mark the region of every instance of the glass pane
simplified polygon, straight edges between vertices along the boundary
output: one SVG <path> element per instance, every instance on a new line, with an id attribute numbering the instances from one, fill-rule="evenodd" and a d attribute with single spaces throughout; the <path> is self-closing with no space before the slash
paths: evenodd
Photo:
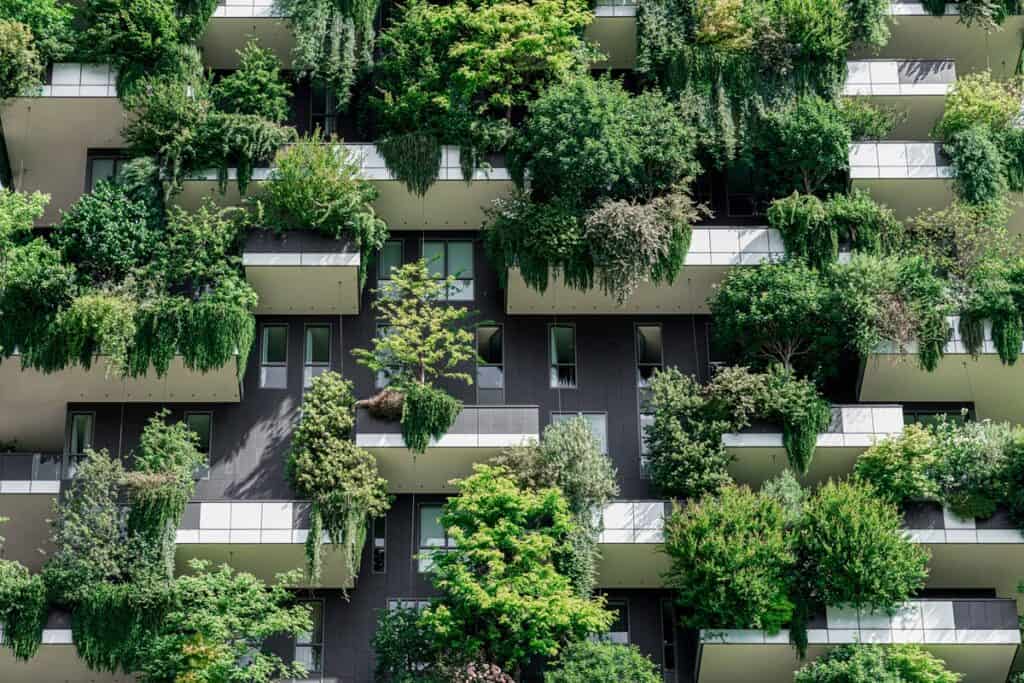
<path id="1" fill-rule="evenodd" d="M 627 604 L 623 602 L 609 602 L 607 606 L 608 610 L 614 613 L 615 617 L 610 628 L 611 633 L 623 633 L 628 632 L 629 628 L 628 621 L 628 613 Z"/>
<path id="2" fill-rule="evenodd" d="M 576 387 L 576 371 L 575 366 L 567 365 L 560 365 L 551 369 L 551 386 L 555 388 L 572 388 Z"/>
<path id="3" fill-rule="evenodd" d="M 303 665 L 307 673 L 317 673 L 321 671 L 321 646 L 316 646 L 300 645 L 295 647 L 295 662 Z"/>
<path id="4" fill-rule="evenodd" d="M 480 389 L 500 389 L 504 388 L 504 374 L 502 366 L 478 366 L 477 371 L 477 382 Z"/>
<path id="5" fill-rule="evenodd" d="M 565 326 L 552 326 L 551 331 L 551 345 L 552 363 L 556 363 L 575 364 L 575 331 L 573 327 Z"/>
<path id="6" fill-rule="evenodd" d="M 440 521 L 440 517 L 442 513 L 442 506 L 438 505 L 426 505 L 420 507 L 420 547 L 444 547 L 445 543 L 445 533 Z"/>
<path id="7" fill-rule="evenodd" d="M 199 450 L 203 453 L 209 453 L 210 445 L 212 416 L 208 413 L 190 413 L 186 415 L 186 423 L 189 429 L 199 436 Z"/>
<path id="8" fill-rule="evenodd" d="M 423 257 L 433 278 L 445 278 L 444 242 L 436 241 L 427 241 L 423 243 Z"/>
<path id="9" fill-rule="evenodd" d="M 591 432 L 600 444 L 601 452 L 607 454 L 607 423 L 605 414 L 594 414 L 584 414 L 585 419 L 588 421 Z"/>
<path id="10" fill-rule="evenodd" d="M 643 387 L 649 386 L 650 381 L 653 377 L 656 371 L 661 369 L 661 365 L 642 365 L 638 367 L 638 386 Z"/>
<path id="11" fill-rule="evenodd" d="M 640 414 L 641 440 L 641 454 L 646 456 L 649 452 L 649 448 L 646 436 L 646 430 L 654 424 L 654 416 L 650 414 Z"/>
<path id="12" fill-rule="evenodd" d="M 268 364 L 282 364 L 286 363 L 287 357 L 287 328 L 284 326 L 268 326 L 264 328 L 263 351 L 263 363 Z"/>
<path id="13" fill-rule="evenodd" d="M 462 279 L 469 279 L 473 278 L 473 246 L 471 242 L 450 242 L 448 245 L 448 273 Z"/>
<path id="14" fill-rule="evenodd" d="M 93 159 L 91 162 L 91 189 L 94 189 L 99 181 L 112 179 L 115 174 L 115 163 L 113 159 Z"/>
<path id="15" fill-rule="evenodd" d="M 72 416 L 72 429 L 70 451 L 73 454 L 83 454 L 88 449 L 92 448 L 93 414 L 79 413 Z"/>
<path id="16" fill-rule="evenodd" d="M 662 331 L 660 326 L 637 326 L 637 342 L 638 362 L 641 364 L 652 364 L 661 365 L 663 356 L 662 341 Z"/>
<path id="17" fill-rule="evenodd" d="M 503 328 L 500 326 L 479 326 L 477 329 L 477 352 L 482 362 L 488 364 L 495 364 L 499 365 L 503 363 Z"/>
<path id="18" fill-rule="evenodd" d="M 398 241 L 387 241 L 381 251 L 378 266 L 378 277 L 382 279 L 389 279 L 391 271 L 400 267 L 402 258 L 402 243 Z"/>
<path id="19" fill-rule="evenodd" d="M 306 327 L 306 364 L 329 364 L 330 358 L 330 328 L 327 326 Z"/>

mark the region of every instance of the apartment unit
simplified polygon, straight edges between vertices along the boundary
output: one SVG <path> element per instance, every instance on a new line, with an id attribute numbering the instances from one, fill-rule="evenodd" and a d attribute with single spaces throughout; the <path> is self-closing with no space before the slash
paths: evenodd
<path id="1" fill-rule="evenodd" d="M 373 636 L 381 610 L 422 605 L 436 595 L 430 557 L 452 547 L 438 517 L 457 480 L 508 448 L 539 440 L 547 426 L 582 415 L 618 473 L 619 498 L 602 511 L 598 588 L 617 615 L 608 638 L 635 645 L 657 666 L 665 682 L 788 681 L 801 663 L 794 656 L 787 631 L 685 629 L 665 579 L 664 524 L 674 505 L 654 486 L 645 467 L 648 383 L 653 373 L 672 366 L 704 384 L 729 360 L 716 347 L 708 300 L 731 272 L 786 260 L 786 243 L 748 187 L 716 171 L 697 181 L 697 193 L 715 212 L 693 229 L 682 270 L 672 283 L 644 283 L 622 304 L 597 287 L 582 291 L 554 275 L 545 292 L 532 288 L 518 270 L 496 271 L 479 232 L 492 201 L 514 195 L 513 174 L 502 155 L 485 159 L 466 181 L 458 147 L 445 145 L 436 183 L 420 197 L 395 178 L 373 141 L 346 141 L 378 195 L 373 208 L 391 231 L 384 248 L 370 258 L 350 241 L 299 231 L 253 230 L 241 251 L 245 279 L 259 295 L 252 352 L 207 373 L 191 369 L 178 357 L 164 373 L 124 379 L 107 372 L 103 362 L 46 373 L 21 367 L 17 354 L 0 364 L 0 444 L 15 444 L 0 456 L 0 516 L 6 517 L 2 555 L 38 572 L 52 550 L 48 521 L 84 450 L 98 448 L 129 461 L 147 420 L 161 408 L 194 430 L 208 459 L 176 533 L 178 570 L 194 558 L 222 562 L 266 580 L 304 565 L 311 506 L 290 487 L 284 468 L 305 395 L 317 375 L 333 370 L 352 382 L 356 399 L 368 399 L 387 385 L 380 375 L 355 362 L 352 353 L 387 331 L 374 312 L 375 293 L 398 266 L 427 258 L 459 282 L 446 305 L 472 309 L 478 360 L 463 367 L 475 383 L 441 382 L 464 406 L 452 427 L 419 455 L 407 447 L 398 424 L 357 409 L 354 442 L 374 456 L 393 500 L 387 515 L 371 522 L 357 577 L 349 574 L 326 540 L 322 581 L 296 593 L 313 606 L 314 629 L 301 637 L 266 644 L 283 658 L 306 664 L 309 682 L 362 683 L 374 680 Z M 1002 683 L 1021 665 L 1016 585 L 1023 576 L 1024 538 L 1002 510 L 988 519 L 962 519 L 940 505 L 923 503 L 905 511 L 906 533 L 933 553 L 927 587 L 893 614 L 869 614 L 824 604 L 808 620 L 808 658 L 813 659 L 846 642 L 916 643 L 940 657 L 969 683 Z M 930 132 L 957 77 L 989 68 L 999 78 L 1011 75 L 1020 51 L 1020 16 L 1012 15 L 992 34 L 959 22 L 955 4 L 933 17 L 918 3 L 892 2 L 889 40 L 882 50 L 851 49 L 843 94 L 907 112 L 889 139 L 853 143 L 849 153 L 849 182 L 892 208 L 900 219 L 951 203 L 954 170 Z M 881 347 L 827 385 L 832 419 L 815 441 L 814 460 L 802 483 L 812 486 L 849 475 L 858 456 L 874 444 L 941 415 L 1023 422 L 1024 402 L 1016 367 L 1000 364 L 987 323 L 982 353 L 970 354 L 954 318 L 940 367 L 927 373 L 913 361 L 914 345 Z M 118 96 L 117 70 L 107 65 L 63 62 L 49 65 L 41 92 L 0 105 L 0 178 L 6 188 L 51 195 L 36 225 L 44 232 L 102 179 L 114 178 L 130 155 L 122 130 L 130 116 Z M 254 35 L 290 68 L 296 37 L 268 0 L 221 0 L 199 43 L 205 66 L 223 75 L 238 67 L 237 51 Z M 74 652 L 69 614 L 53 612 L 38 655 L 26 662 L 0 650 L 0 680 L 131 681 L 131 676 L 90 671 Z M 722 437 L 735 481 L 756 488 L 787 467 L 782 425 L 759 424 Z M 608 58 L 597 67 L 627 74 L 637 66 L 638 7 L 632 1 L 600 2 L 584 35 L 600 44 Z M 299 76 L 293 84 L 288 123 L 302 133 L 352 129 L 324 89 Z M 221 193 L 217 171 L 190 174 L 171 203 L 194 211 L 208 198 L 225 207 L 244 202 L 233 183 Z M 252 195 L 273 171 L 266 162 L 252 169 Z M 1020 233 L 1018 208 L 1007 227 Z"/>

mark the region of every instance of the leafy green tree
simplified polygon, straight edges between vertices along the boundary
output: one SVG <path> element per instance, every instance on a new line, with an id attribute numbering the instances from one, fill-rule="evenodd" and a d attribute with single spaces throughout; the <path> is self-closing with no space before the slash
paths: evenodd
<path id="1" fill-rule="evenodd" d="M 321 565 L 321 531 L 326 530 L 332 543 L 343 546 L 346 569 L 353 578 L 357 576 L 370 518 L 385 515 L 389 505 L 385 480 L 379 476 L 375 457 L 354 444 L 351 439 L 354 425 L 354 402 L 351 385 L 334 372 L 325 372 L 314 378 L 311 388 L 304 394 L 301 419 L 293 434 L 286 472 L 297 495 L 312 500 L 310 531 L 305 549 L 309 560 L 308 574 L 313 584 L 319 581 Z"/>
<path id="2" fill-rule="evenodd" d="M 919 646 L 906 644 L 882 645 L 856 643 L 837 646 L 822 657 L 806 665 L 795 674 L 795 683 L 875 683 L 883 680 L 889 683 L 956 683 L 961 680 L 961 675 L 946 670 L 944 662 Z"/>
<path id="3" fill-rule="evenodd" d="M 789 596 L 796 557 L 786 533 L 787 515 L 777 499 L 752 492 L 746 487 L 727 486 L 717 495 L 688 501 L 685 507 L 676 509 L 665 524 L 665 550 L 672 565 L 665 577 L 666 586 L 674 589 L 683 624 L 693 628 L 753 628 L 775 633 L 788 623 L 793 613 L 794 605 Z"/>
<path id="4" fill-rule="evenodd" d="M 378 294 L 373 306 L 378 318 L 388 323 L 388 334 L 373 338 L 371 349 L 352 349 L 357 361 L 376 373 L 385 372 L 390 378 L 390 387 L 403 393 L 402 430 L 406 445 L 413 451 L 424 452 L 430 439 L 442 436 L 453 423 L 462 407 L 461 403 L 433 385 L 435 381 L 448 378 L 472 384 L 472 377 L 459 366 L 476 358 L 474 334 L 461 324 L 471 314 L 467 308 L 446 305 L 442 301 L 448 291 L 457 286 L 454 276 L 441 279 L 433 277 L 425 261 L 420 260 L 395 269 Z"/>
<path id="5" fill-rule="evenodd" d="M 583 641 L 569 646 L 564 650 L 552 669 L 545 672 L 544 683 L 589 683 L 593 681 L 619 681 L 623 683 L 659 683 L 663 680 L 658 669 L 648 657 L 642 654 L 637 646 Z"/>
<path id="6" fill-rule="evenodd" d="M 527 490 L 539 490 L 552 486 L 558 487 L 566 497 L 575 528 L 568 543 L 571 549 L 559 569 L 571 579 L 580 596 L 589 596 L 595 587 L 597 578 L 596 564 L 599 557 L 597 542 L 601 530 L 597 521 L 604 506 L 619 492 L 615 469 L 608 456 L 603 453 L 586 420 L 582 416 L 550 425 L 545 429 L 541 443 L 510 448 L 494 459 L 494 465 L 506 467 L 518 480 L 520 486 Z"/>
<path id="7" fill-rule="evenodd" d="M 870 611 L 892 611 L 923 588 L 927 575 L 928 551 L 905 536 L 901 516 L 895 506 L 880 498 L 870 486 L 860 483 L 836 483 L 829 481 L 806 504 L 796 530 L 797 571 L 800 596 L 810 604 L 853 607 Z"/>
<path id="8" fill-rule="evenodd" d="M 933 498 L 938 494 L 928 474 L 937 454 L 937 444 L 931 431 L 919 425 L 906 425 L 902 434 L 884 439 L 873 445 L 858 457 L 854 470 L 855 478 L 871 484 L 879 497 L 898 506 L 912 501 Z"/>
<path id="9" fill-rule="evenodd" d="M 461 659 L 445 648 L 445 643 L 436 638 L 431 630 L 421 622 L 419 610 L 411 608 L 400 608 L 380 610 L 372 639 L 372 644 L 376 658 L 375 674 L 377 680 L 392 683 L 448 683 L 445 674 L 450 668 L 452 658 Z"/>
<path id="10" fill-rule="evenodd" d="M 27 660 L 35 656 L 42 641 L 43 631 L 48 615 L 49 606 L 47 592 L 42 576 L 38 574 L 33 574 L 24 566 L 16 561 L 0 559 L 0 621 L 3 625 L 3 645 L 11 649 L 16 659 Z"/>
<path id="11" fill-rule="evenodd" d="M 280 657 L 260 647 L 270 637 L 295 637 L 312 629 L 309 605 L 295 604 L 293 595 L 284 587 L 297 576 L 282 576 L 277 583 L 269 586 L 250 574 L 233 570 L 225 563 L 212 571 L 206 562 L 192 560 L 192 574 L 175 578 L 172 604 L 158 624 L 153 636 L 142 651 L 140 679 L 146 683 L 170 683 L 174 681 L 238 681 L 248 683 L 266 683 L 283 678 L 301 678 L 307 673 L 301 664 L 285 663 Z"/>
<path id="12" fill-rule="evenodd" d="M 929 478 L 938 489 L 939 498 L 959 516 L 967 518 L 987 518 L 995 512 L 997 505 L 1006 495 L 1004 476 L 1007 444 L 1017 437 L 1017 432 L 1007 424 L 968 422 L 944 420 L 932 427 L 935 440 L 935 456 L 926 471 Z"/>
<path id="13" fill-rule="evenodd" d="M 282 78 L 280 62 L 271 50 L 260 48 L 257 40 L 249 40 L 239 53 L 239 68 L 214 84 L 212 91 L 213 100 L 219 110 L 231 114 L 254 115 L 275 123 L 283 123 L 289 116 L 288 100 L 292 91 Z"/>
<path id="14" fill-rule="evenodd" d="M 496 663 L 513 673 L 531 657 L 556 655 L 568 644 L 607 630 L 613 614 L 604 610 L 602 600 L 579 598 L 569 579 L 558 571 L 558 560 L 574 527 L 565 497 L 555 488 L 524 492 L 505 470 L 477 464 L 474 475 L 459 483 L 459 496 L 448 500 L 441 521 L 454 543 L 451 550 L 433 555 L 434 571 L 433 581 L 440 594 L 436 602 L 422 611 L 421 621 L 433 636 L 455 652 L 474 653 L 484 661 Z"/>
<path id="15" fill-rule="evenodd" d="M 49 200 L 49 196 L 38 192 L 28 194 L 0 188 L 0 265 L 11 247 L 28 241 L 31 237 L 34 221 L 41 217 Z"/>
<path id="16" fill-rule="evenodd" d="M 0 102 L 13 97 L 28 94 L 41 85 L 41 76 L 44 66 L 41 58 L 33 44 L 31 31 L 25 25 L 15 21 L 0 19 Z"/>
<path id="17" fill-rule="evenodd" d="M 959 198 L 970 204 L 983 204 L 1001 199 L 1007 190 L 1005 156 L 995 135 L 986 126 L 978 125 L 954 134 L 947 139 L 944 149 L 951 159 L 954 172 L 954 190 Z"/>
<path id="18" fill-rule="evenodd" d="M 31 31 L 34 50 L 38 53 L 40 62 L 44 65 L 61 61 L 74 47 L 75 38 L 73 26 L 74 9 L 72 5 L 58 0 L 0 0 L 0 21 L 5 20 L 21 23 Z"/>

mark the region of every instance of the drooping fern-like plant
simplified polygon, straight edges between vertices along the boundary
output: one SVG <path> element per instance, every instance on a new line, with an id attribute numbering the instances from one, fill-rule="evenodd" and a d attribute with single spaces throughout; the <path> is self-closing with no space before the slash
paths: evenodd
<path id="1" fill-rule="evenodd" d="M 411 382 L 403 386 L 404 397 L 401 427 L 404 441 L 407 447 L 414 452 L 424 453 L 431 439 L 440 439 L 452 425 L 462 409 L 462 403 L 441 390 L 419 382 Z"/>
<path id="2" fill-rule="evenodd" d="M 42 641 L 43 631 L 48 614 L 49 605 L 46 588 L 40 575 L 30 573 L 28 569 L 16 561 L 0 560 L 0 624 L 3 630 L 3 645 L 11 649 L 16 659 L 29 660 L 37 653 Z"/>
<path id="3" fill-rule="evenodd" d="M 438 139 L 432 135 L 419 133 L 408 133 L 387 137 L 377 142 L 377 149 L 385 161 L 387 167 L 396 179 L 404 183 L 409 190 L 419 196 L 425 196 L 428 190 L 438 180 L 442 158 L 442 147 Z"/>

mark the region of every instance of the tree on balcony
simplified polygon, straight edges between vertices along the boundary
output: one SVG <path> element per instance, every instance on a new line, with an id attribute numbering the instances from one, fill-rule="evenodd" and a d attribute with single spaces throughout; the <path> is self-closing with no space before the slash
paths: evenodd
<path id="1" fill-rule="evenodd" d="M 634 645 L 627 645 L 605 642 L 581 641 L 566 648 L 550 670 L 545 671 L 544 683 L 589 683 L 593 681 L 619 681 L 623 683 L 661 683 L 663 679 L 657 666 Z"/>
<path id="2" fill-rule="evenodd" d="M 796 673 L 794 683 L 874 683 L 881 681 L 896 683 L 959 683 L 961 676 L 946 669 L 945 662 L 918 646 L 903 644 L 885 645 L 856 643 L 837 646 L 822 657 L 806 665 Z"/>

